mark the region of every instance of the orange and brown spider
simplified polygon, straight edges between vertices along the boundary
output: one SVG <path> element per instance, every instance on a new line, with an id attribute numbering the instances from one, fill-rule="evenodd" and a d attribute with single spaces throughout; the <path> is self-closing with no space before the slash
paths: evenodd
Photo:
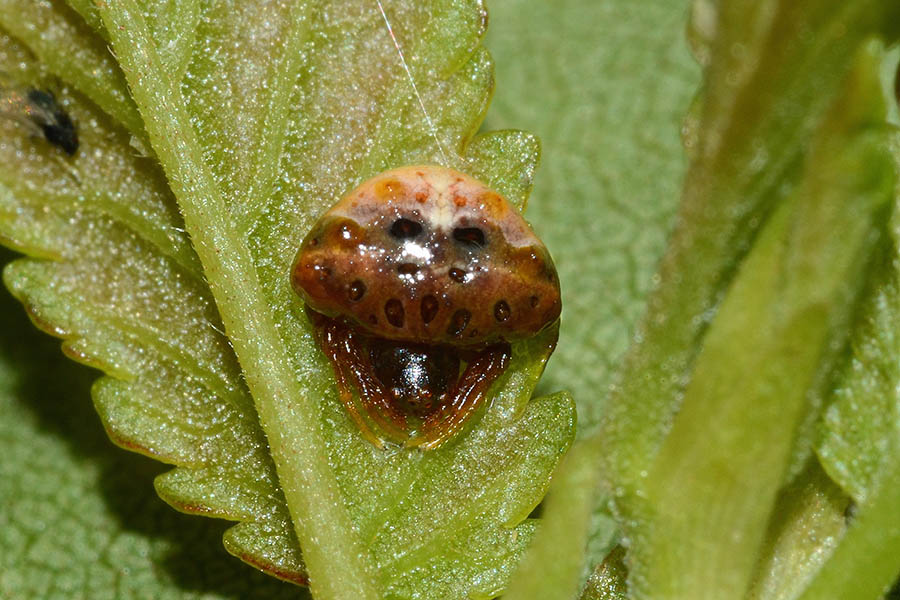
<path id="1" fill-rule="evenodd" d="M 507 368 L 511 355 L 510 342 L 531 337 L 559 319 L 561 308 L 559 281 L 550 254 L 515 207 L 499 194 L 465 174 L 444 167 L 414 166 L 387 171 L 367 181 L 343 198 L 319 219 L 301 245 L 291 271 L 292 286 L 305 302 L 316 332 L 317 343 L 333 365 L 341 400 L 364 436 L 380 448 L 387 441 L 429 449 L 438 447 L 456 435 L 486 398 L 489 387 Z"/>

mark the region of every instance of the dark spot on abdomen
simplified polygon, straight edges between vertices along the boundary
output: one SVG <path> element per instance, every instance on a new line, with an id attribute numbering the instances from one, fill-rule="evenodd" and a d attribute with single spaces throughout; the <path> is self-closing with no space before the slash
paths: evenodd
<path id="1" fill-rule="evenodd" d="M 451 279 L 459 283 L 464 283 L 467 274 L 465 270 L 458 268 L 454 267 L 449 269 L 448 274 Z"/>
<path id="2" fill-rule="evenodd" d="M 439 304 L 437 299 L 432 295 L 427 295 L 422 299 L 421 306 L 421 316 L 424 323 L 427 324 L 434 320 L 439 310 Z"/>
<path id="3" fill-rule="evenodd" d="M 417 236 L 423 231 L 423 226 L 419 223 L 410 219 L 404 218 L 400 218 L 394 221 L 389 230 L 390 234 L 395 238 L 399 240 L 403 240 L 415 238 Z"/>
<path id="4" fill-rule="evenodd" d="M 509 304 L 505 300 L 501 300 L 496 302 L 494 306 L 494 315 L 495 319 L 499 322 L 504 322 L 508 320 L 511 314 L 511 310 Z"/>
<path id="5" fill-rule="evenodd" d="M 481 248 L 485 246 L 486 242 L 486 238 L 484 233 L 480 228 L 474 227 L 458 227 L 453 229 L 452 233 L 452 237 L 463 246 L 469 248 Z"/>
<path id="6" fill-rule="evenodd" d="M 462 335 L 462 333 L 468 325 L 471 317 L 470 311 L 463 309 L 459 309 L 452 315 L 450 323 L 447 330 L 448 335 L 457 336 Z"/>
<path id="7" fill-rule="evenodd" d="M 365 293 L 366 287 L 362 281 L 357 279 L 352 282 L 349 287 L 348 292 L 348 296 L 350 300 L 355 302 L 361 300 Z"/>
<path id="8" fill-rule="evenodd" d="M 398 299 L 392 298 L 386 302 L 384 310 L 385 311 L 385 315 L 389 323 L 395 327 L 400 328 L 404 326 L 405 319 L 405 315 L 402 303 Z"/>

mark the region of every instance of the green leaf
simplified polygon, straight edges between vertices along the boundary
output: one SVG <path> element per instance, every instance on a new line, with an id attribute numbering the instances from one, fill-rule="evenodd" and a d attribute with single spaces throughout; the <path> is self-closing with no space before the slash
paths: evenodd
<path id="1" fill-rule="evenodd" d="M 696 3 L 693 39 L 697 55 L 706 63 L 707 82 L 687 121 L 685 141 L 692 160 L 678 225 L 661 270 L 660 288 L 651 296 L 649 309 L 597 434 L 583 458 L 587 464 L 602 462 L 607 488 L 615 492 L 619 519 L 630 547 L 631 597 L 742 597 L 747 591 L 779 488 L 802 468 L 814 439 L 813 426 L 851 324 L 879 228 L 892 193 L 893 170 L 886 156 L 882 95 L 871 59 L 854 73 L 857 78 L 843 85 L 859 45 L 891 18 L 883 16 L 890 8 L 875 3 L 842 7 L 775 2 L 755 5 Z M 545 523 L 565 524 L 566 530 L 540 535 L 532 554 L 556 547 L 562 562 L 577 563 L 584 554 L 577 533 L 587 525 L 588 510 L 566 520 L 548 510 Z M 563 552 L 551 540 L 569 540 Z M 804 530 L 799 516 L 790 524 Z M 586 491 L 568 491 L 573 500 Z M 555 572 L 573 570 L 556 564 Z M 840 230 L 842 240 L 830 240 Z M 541 592 L 520 597 L 543 597 Z"/>
<path id="2" fill-rule="evenodd" d="M 711 11 L 715 32 L 701 96 L 694 110 L 687 140 L 695 140 L 689 152 L 694 159 L 689 170 L 676 229 L 660 271 L 661 280 L 639 330 L 639 339 L 625 360 L 622 382 L 603 421 L 602 434 L 610 451 L 602 456 L 608 479 L 628 493 L 657 451 L 686 383 L 688 373 L 717 304 L 767 216 L 789 192 L 814 131 L 850 67 L 859 43 L 891 20 L 883 3 L 872 1 L 835 6 L 812 2 L 771 2 L 736 2 L 702 6 Z"/>
<path id="3" fill-rule="evenodd" d="M 852 356 L 842 373 L 831 405 L 826 412 L 821 426 L 822 437 L 816 449 L 826 471 L 858 504 L 865 504 L 876 485 L 900 430 L 900 406 L 895 385 L 900 379 L 900 366 L 896 362 L 900 316 L 898 311 L 897 232 L 898 217 L 895 213 L 892 225 L 892 242 L 890 251 L 886 252 L 870 285 L 869 298 L 852 341 L 853 349 Z M 897 150 L 900 140 L 895 134 L 893 141 L 895 161 L 900 155 Z"/>
<path id="4" fill-rule="evenodd" d="M 857 597 L 878 598 L 895 579 L 900 568 L 900 528 L 897 524 L 896 507 L 900 501 L 900 406 L 897 395 L 900 378 L 897 359 L 898 305 L 898 267 L 897 212 L 891 224 L 892 242 L 870 284 L 871 290 L 859 325 L 854 333 L 852 355 L 841 375 L 830 406 L 821 425 L 822 437 L 816 449 L 824 469 L 855 501 L 852 525 L 802 597 L 805 600 L 824 599 L 836 594 L 853 594 Z M 897 135 L 892 138 L 895 161 L 898 156 Z"/>
<path id="5" fill-rule="evenodd" d="M 126 127 L 133 135 L 141 137 L 143 133 L 143 123 L 126 87 L 125 79 L 105 41 L 94 34 L 88 26 L 61 0 L 51 0 L 47 2 L 20 2 L 16 0 L 1 0 L 0 5 L 0 26 L 26 45 L 48 71 L 71 85 L 87 96 L 103 110 Z"/>
<path id="6" fill-rule="evenodd" d="M 302 563 L 294 543 L 267 448 L 228 341 L 220 333 L 222 326 L 165 180 L 153 162 L 134 154 L 129 135 L 90 103 L 64 89 L 60 98 L 76 122 L 92 124 L 80 129 L 81 147 L 92 151 L 72 165 L 59 158 L 54 148 L 23 135 L 17 122 L 5 120 L 0 199 L 2 237 L 8 245 L 42 260 L 28 259 L 12 262 L 3 273 L 8 287 L 24 303 L 36 325 L 66 339 L 63 349 L 71 357 L 115 376 L 100 379 L 93 387 L 94 401 L 110 437 L 124 447 L 182 467 L 157 479 L 157 490 L 180 510 L 254 522 L 282 542 L 255 555 L 238 543 L 241 529 L 226 534 L 228 549 L 256 565 L 297 581 L 305 580 Z M 21 65 L 23 80 L 33 75 L 26 49 L 5 36 L 2 40 L 3 65 Z M 186 479 L 195 485 L 184 491 Z"/>
<path id="7" fill-rule="evenodd" d="M 830 480 L 816 461 L 812 460 L 801 474 L 781 491 L 772 511 L 772 515 L 748 595 L 749 599 L 786 600 L 796 598 L 805 590 L 844 535 L 847 529 L 850 500 L 835 483 Z"/>
<path id="8" fill-rule="evenodd" d="M 776 495 L 788 472 L 795 433 L 809 410 L 808 396 L 820 391 L 838 349 L 842 348 L 871 258 L 893 196 L 894 175 L 883 129 L 884 107 L 879 77 L 880 53 L 868 49 L 814 136 L 799 181 L 765 225 L 730 286 L 705 337 L 679 413 L 646 480 L 649 521 L 634 542 L 632 575 L 638 594 L 718 598 L 743 597 Z"/>
<path id="9" fill-rule="evenodd" d="M 680 138 L 681 121 L 699 82 L 699 70 L 684 41 L 685 4 L 668 0 L 556 0 L 547 3 L 530 0 L 505 0 L 490 4 L 491 20 L 487 43 L 496 60 L 497 90 L 485 123 L 491 128 L 521 127 L 525 124 L 541 138 L 545 152 L 527 215 L 551 251 L 560 273 L 564 306 L 559 345 L 542 380 L 541 389 L 570 389 L 578 404 L 580 437 L 591 431 L 604 412 L 607 393 L 631 339 L 669 233 L 686 166 Z"/>
<path id="10" fill-rule="evenodd" d="M 36 331 L 21 313 L 21 307 L 5 291 L 0 299 L 0 446 L 4 452 L 0 467 L 0 594 L 9 598 L 89 598 L 101 600 L 148 598 L 183 600 L 218 598 L 298 598 L 297 590 L 253 570 L 234 566 L 236 561 L 221 550 L 222 523 L 176 513 L 153 493 L 152 479 L 164 469 L 161 464 L 112 448 L 89 400 L 90 383 L 97 375 L 62 356 L 56 341 Z M 12 258 L 10 252 L 3 251 L 4 261 Z"/>
<path id="11" fill-rule="evenodd" d="M 897 522 L 896 508 L 900 501 L 900 461 L 896 434 L 891 440 L 893 445 L 888 447 L 888 457 L 878 476 L 878 485 L 873 489 L 870 497 L 833 553 L 801 596 L 800 600 L 824 600 L 836 597 L 851 597 L 863 599 L 878 599 L 884 597 L 891 585 L 895 584 L 900 564 L 900 527 Z"/>
<path id="12" fill-rule="evenodd" d="M 516 346 L 512 364 L 487 415 L 463 440 L 437 452 L 384 453 L 361 440 L 336 400 L 330 368 L 314 347 L 301 306 L 285 282 L 294 251 L 312 219 L 345 191 L 386 166 L 436 161 L 442 154 L 522 205 L 527 195 L 538 154 L 534 138 L 514 131 L 473 136 L 491 91 L 491 62 L 479 43 L 483 30 L 483 8 L 471 1 L 387 6 L 401 42 L 409 30 L 418 32 L 404 44 L 419 90 L 440 136 L 440 148 L 427 130 L 379 13 L 300 4 L 278 10 L 246 5 L 238 12 L 211 5 L 194 12 L 165 14 L 150 23 L 136 1 L 100 5 L 100 14 L 184 218 L 184 225 L 153 161 L 136 156 L 114 108 L 78 70 L 70 82 L 62 65 L 65 46 L 42 46 L 24 34 L 21 39 L 71 87 L 60 90 L 60 100 L 82 126 L 82 152 L 70 164 L 8 122 L 8 165 L 2 196 L 7 217 L 0 225 L 11 245 L 40 259 L 19 260 L 7 269 L 6 281 L 40 326 L 66 339 L 66 352 L 111 374 L 95 385 L 94 400 L 110 434 L 117 443 L 179 466 L 156 480 L 158 492 L 179 509 L 242 521 L 224 537 L 229 550 L 262 569 L 298 582 L 306 577 L 293 534 L 299 537 L 316 597 L 450 597 L 497 594 L 535 529 L 525 518 L 542 497 L 551 471 L 572 440 L 575 407 L 565 394 L 527 402 L 555 339 L 555 331 Z M 47 23 L 70 23 L 74 14 L 65 6 L 41 5 L 35 9 Z M 7 39 L 10 66 L 34 63 L 25 50 Z M 70 38 L 91 48 L 103 44 L 83 23 Z M 26 21 L 7 25 L 15 33 L 30 29 Z M 116 173 L 111 167 L 130 160 L 137 163 Z M 197 21 L 196 42 L 183 40 Z M 190 253 L 184 228 L 198 254 Z M 100 113 L 79 91 L 108 113 Z M 175 21 L 176 31 L 158 24 Z"/>
<path id="13" fill-rule="evenodd" d="M 559 347 L 540 387 L 574 390 L 584 434 L 603 414 L 604 398 L 619 360 L 628 345 L 666 235 L 679 191 L 683 160 L 677 139 L 678 125 L 696 81 L 696 70 L 683 48 L 685 6 L 663 0 L 643 2 L 563 0 L 552 3 L 512 0 L 492 5 L 489 45 L 497 61 L 498 91 L 487 121 L 489 128 L 524 127 L 541 135 L 545 152 L 528 215 L 547 242 L 559 265 L 566 303 Z M 0 594 L 12 597 L 278 597 L 297 592 L 232 566 L 216 555 L 221 529 L 215 522 L 185 517 L 146 497 L 149 479 L 160 471 L 138 457 L 107 451 L 93 415 L 86 413 L 84 374 L 54 358 L 53 346 L 24 330 L 7 302 L 0 354 L 0 445 L 5 457 L 0 466 Z M 820 455 L 828 473 L 862 503 L 851 530 L 813 584 L 809 598 L 876 596 L 897 570 L 890 559 L 900 555 L 893 536 L 897 501 L 895 467 L 878 459 L 898 454 L 889 443 L 895 430 L 891 350 L 892 270 L 883 266 L 869 287 L 886 290 L 867 303 L 865 333 L 853 332 L 855 359 L 826 422 Z M 760 597 L 794 594 L 793 579 L 805 585 L 836 540 L 824 532 L 840 530 L 843 497 L 824 476 L 808 474 L 807 451 L 797 448 L 792 469 L 797 479 L 778 493 L 767 528 L 751 584 Z M 128 123 L 114 97 L 126 88 L 121 73 L 99 86 L 88 76 L 99 65 L 112 64 L 105 42 L 62 26 L 46 29 L 57 34 L 40 37 L 23 25 L 59 17 L 63 26 L 73 14 L 60 3 L 0 3 L 1 25 L 32 45 L 49 71 L 63 77 L 61 97 L 73 111 L 96 111 L 78 93 L 85 94 L 121 123 Z M 517 145 L 493 177 L 517 190 L 528 190 L 535 162 L 519 159 L 534 151 L 527 136 L 489 137 L 470 142 L 467 155 L 478 163 Z M 89 198 L 91 216 L 123 223 L 164 258 L 166 236 L 144 237 L 165 230 L 152 225 L 166 216 L 99 198 Z M 64 202 L 81 202 L 63 161 L 38 159 L 42 142 L 24 139 L 30 166 L 47 170 L 53 193 L 32 202 L 35 214 Z M 160 43 L 161 64 L 186 55 L 177 46 L 195 44 L 178 32 L 195 33 L 191 11 L 181 13 L 166 32 L 168 9 L 148 18 L 154 38 L 176 44 Z M 813 107 L 826 107 L 841 75 L 818 59 L 811 59 L 786 80 L 816 89 Z M 704 66 L 713 60 L 715 3 L 695 2 L 692 47 Z M 623 566 L 620 557 L 606 563 L 590 580 L 587 592 L 622 599 Z M 45 258 L 59 258 L 40 243 L 47 235 L 24 210 L 14 213 L 22 220 L 12 244 Z M 454 545 L 460 556 L 495 554 L 509 530 L 497 528 Z M 257 554 L 291 548 L 242 524 L 237 542 Z M 787 128 L 819 123 L 819 116 L 770 103 L 764 111 L 784 115 Z M 698 102 L 685 127 L 690 154 L 696 156 L 704 105 Z M 575 534 L 564 538 L 582 564 L 583 523 L 591 513 L 586 504 L 582 519 L 566 519 Z M 104 40 L 109 40 L 93 2 L 69 1 Z M 46 39 L 67 41 L 70 55 L 44 57 Z M 152 153 L 139 131 L 131 139 L 119 130 L 120 138 L 146 155 Z M 367 492 L 363 501 L 377 507 L 384 489 L 358 488 Z M 535 522 L 527 521 L 518 527 L 517 541 L 531 537 Z M 635 466 L 626 473 L 639 480 L 644 463 L 635 449 Z M 580 573 L 579 567 L 553 562 L 552 571 Z M 767 80 L 755 92 L 784 90 Z M 441 572 L 445 563 L 433 561 L 427 573 Z M 828 40 L 812 29 L 805 41 Z M 562 488 L 581 498 L 585 488 Z M 561 563 L 569 553 L 560 546 L 556 555 Z M 32 20 L 30 10 L 50 10 Z M 392 589 L 399 594 L 407 582 L 400 581 Z M 672 314 L 657 308 L 654 318 Z M 820 546 L 808 534 L 823 535 Z M 676 273 L 691 282 L 687 269 Z M 752 14 L 741 6 L 735 15 Z"/>
<path id="14" fill-rule="evenodd" d="M 539 598 L 546 600 L 558 599 L 563 600 L 577 597 L 587 564 L 581 557 L 606 556 L 613 544 L 616 526 L 613 520 L 597 508 L 600 504 L 595 496 L 599 478 L 592 458 L 594 450 L 590 445 L 582 444 L 573 448 L 555 475 L 552 489 L 545 502 L 541 529 L 534 544 L 523 559 L 504 599 Z M 591 533 L 596 537 L 596 548 L 588 549 Z M 596 511 L 594 524 L 589 521 L 592 510 Z M 562 549 L 567 553 L 560 555 Z"/>
<path id="15" fill-rule="evenodd" d="M 625 555 L 625 549 L 621 546 L 617 546 L 597 568 L 587 581 L 581 600 L 626 600 L 628 596 L 626 580 L 627 576 L 627 569 L 624 563 Z"/>
<path id="16" fill-rule="evenodd" d="M 528 212 L 554 255 L 563 285 L 564 309 L 559 348 L 551 360 L 541 386 L 570 388 L 579 404 L 579 436 L 589 432 L 602 413 L 615 368 L 629 344 L 666 239 L 680 189 L 684 166 L 679 129 L 700 73 L 684 43 L 684 6 L 670 2 L 583 2 L 576 0 L 543 3 L 515 0 L 491 5 L 492 24 L 487 38 L 497 61 L 498 90 L 486 122 L 495 128 L 525 122 L 539 134 L 546 150 L 533 195 L 550 202 L 533 201 Z M 610 522 L 603 492 L 567 484 L 572 480 L 559 472 L 546 511 L 544 542 L 519 568 L 512 593 L 538 598 L 569 598 L 588 568 L 601 561 L 609 548 Z M 596 471 L 595 453 L 584 448 L 571 450 L 587 460 L 569 471 Z M 591 479 L 575 474 L 574 481 Z"/>

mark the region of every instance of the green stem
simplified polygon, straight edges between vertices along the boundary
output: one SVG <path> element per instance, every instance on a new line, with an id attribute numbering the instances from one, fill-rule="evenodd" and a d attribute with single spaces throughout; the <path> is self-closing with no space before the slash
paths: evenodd
<path id="1" fill-rule="evenodd" d="M 150 140 L 164 167 L 184 215 L 185 226 L 192 239 L 233 346 L 241 364 L 270 445 L 280 481 L 309 572 L 311 589 L 318 599 L 374 599 L 378 597 L 366 552 L 354 530 L 329 463 L 315 399 L 302 395 L 285 348 L 273 321 L 272 309 L 264 294 L 249 250 L 213 176 L 202 157 L 201 148 L 177 83 L 167 77 L 137 0 L 111 0 L 100 5 L 101 14 L 146 125 Z M 298 3 L 294 23 L 309 23 L 310 3 Z"/>

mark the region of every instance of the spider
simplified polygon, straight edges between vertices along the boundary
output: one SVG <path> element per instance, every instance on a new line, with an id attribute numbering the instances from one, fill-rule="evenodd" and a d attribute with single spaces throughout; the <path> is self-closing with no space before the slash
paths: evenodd
<path id="1" fill-rule="evenodd" d="M 365 438 L 380 448 L 389 442 L 425 449 L 434 449 L 456 436 L 486 399 L 490 386 L 504 373 L 511 359 L 510 342 L 533 336 L 560 319 L 561 303 L 558 276 L 548 251 L 513 205 L 481 182 L 455 170 L 434 166 L 411 166 L 388 171 L 366 181 L 327 211 L 304 239 L 290 271 L 293 288 L 305 302 L 319 346 L 333 366 L 340 399 Z"/>

